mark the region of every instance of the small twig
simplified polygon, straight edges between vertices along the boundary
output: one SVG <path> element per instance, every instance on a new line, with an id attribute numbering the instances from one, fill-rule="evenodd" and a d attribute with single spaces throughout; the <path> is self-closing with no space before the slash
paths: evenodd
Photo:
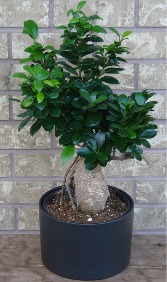
<path id="1" fill-rule="evenodd" d="M 64 176 L 64 178 L 61 192 L 60 205 L 62 205 L 64 192 L 66 185 L 66 180 L 68 175 L 75 164 L 79 158 L 79 156 L 77 155 L 67 170 Z M 70 189 L 67 189 L 68 195 L 69 193 L 70 201 L 72 197 Z M 71 202 L 72 204 L 72 201 Z"/>

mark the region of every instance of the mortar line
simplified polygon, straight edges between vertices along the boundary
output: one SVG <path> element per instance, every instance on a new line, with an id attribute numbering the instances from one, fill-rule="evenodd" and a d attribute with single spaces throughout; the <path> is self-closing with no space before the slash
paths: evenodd
<path id="1" fill-rule="evenodd" d="M 143 230 L 135 229 L 133 231 L 133 235 L 159 235 L 163 236 L 166 235 L 166 230 L 161 229 L 159 230 L 149 229 L 145 230 L 147 229 Z"/>
<path id="2" fill-rule="evenodd" d="M 131 58 L 125 60 L 128 62 L 126 63 L 131 64 L 136 64 L 134 63 L 140 64 L 138 63 L 143 64 L 143 63 L 146 64 L 160 64 L 164 63 L 165 64 L 167 60 L 165 59 L 167 58 L 150 58 L 152 59 L 139 58 L 129 59 Z M 7 65 L 13 64 L 11 65 L 15 64 L 19 64 L 20 63 L 20 59 L 0 59 L 0 65 L 5 64 L 9 64 Z"/>
<path id="3" fill-rule="evenodd" d="M 139 70 L 139 64 L 136 64 L 135 62 L 134 67 L 134 91 L 137 91 L 138 89 L 138 84 Z"/>
<path id="4" fill-rule="evenodd" d="M 31 148 L 33 149 L 26 148 L 28 149 L 16 148 L 6 148 L 0 149 L 0 153 L 3 154 L 10 153 L 18 155 L 21 154 L 37 154 L 41 155 L 42 154 L 46 154 L 48 153 L 53 154 L 60 153 L 62 149 L 61 147 L 59 148 L 57 147 L 53 149 L 48 148 L 44 149 L 35 149 Z M 146 149 L 148 148 L 142 148 L 144 153 L 157 154 L 159 153 L 162 154 L 166 152 L 166 148 L 152 148 Z"/>
<path id="5" fill-rule="evenodd" d="M 148 204 L 142 203 L 135 203 L 135 208 L 149 208 L 147 209 L 158 208 L 162 209 L 166 208 L 166 204 L 164 203 L 158 203 L 160 204 L 156 203 L 146 203 Z"/>
<path id="6" fill-rule="evenodd" d="M 14 159 L 14 155 L 12 151 L 10 153 L 10 159 L 11 163 L 10 161 L 10 167 L 11 177 L 14 177 L 15 175 L 15 171 L 14 164 L 15 160 Z"/>
<path id="7" fill-rule="evenodd" d="M 140 31 L 144 32 L 153 31 L 153 32 L 164 31 L 164 32 L 166 31 L 166 27 L 162 26 L 143 26 L 136 26 L 136 23 L 135 25 L 131 27 L 127 26 L 120 26 L 122 27 L 116 26 L 112 26 L 115 28 L 119 31 L 125 31 L 129 29 L 133 31 Z M 22 33 L 23 29 L 23 27 L 0 27 L 0 33 Z M 61 30 L 56 30 L 54 26 L 51 26 L 47 27 L 39 27 L 39 33 L 49 33 L 47 32 L 56 33 L 61 33 Z M 104 26 L 104 28 L 109 28 L 108 26 Z M 137 19 L 135 21 L 137 24 Z"/>
<path id="8" fill-rule="evenodd" d="M 49 28 L 54 28 L 54 0 L 50 0 L 49 3 Z"/>
<path id="9" fill-rule="evenodd" d="M 63 173 L 62 175 L 48 176 L 23 176 L 4 176 L 0 177 L 0 181 L 22 181 L 29 182 L 34 181 L 38 182 L 43 181 L 48 181 L 50 182 L 54 180 L 57 181 L 62 181 L 63 179 Z M 113 180 L 114 181 L 129 181 L 136 180 L 141 182 L 144 181 L 165 181 L 166 183 L 167 179 L 166 176 L 142 176 L 144 177 L 138 176 L 126 176 L 122 177 L 110 176 L 105 176 L 105 179 L 109 181 Z"/>
<path id="10" fill-rule="evenodd" d="M 132 182 L 132 197 L 134 201 L 135 205 L 136 203 L 136 194 L 137 182 L 138 181 L 134 180 Z"/>
<path id="11" fill-rule="evenodd" d="M 12 38 L 11 33 L 8 33 L 7 35 L 7 39 L 8 53 L 8 60 L 12 59 Z"/>
<path id="12" fill-rule="evenodd" d="M 139 26 L 139 0 L 135 0 L 135 1 L 134 5 L 135 3 L 134 12 L 134 25 L 137 29 Z"/>
<path id="13" fill-rule="evenodd" d="M 18 207 L 15 207 L 15 230 L 18 230 Z"/>

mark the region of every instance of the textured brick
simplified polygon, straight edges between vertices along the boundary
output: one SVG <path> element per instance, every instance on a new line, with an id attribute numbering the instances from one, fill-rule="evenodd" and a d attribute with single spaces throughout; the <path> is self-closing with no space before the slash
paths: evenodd
<path id="1" fill-rule="evenodd" d="M 0 177 L 3 177 L 10 176 L 10 156 L 6 154 L 1 154 L 0 157 Z"/>
<path id="2" fill-rule="evenodd" d="M 132 195 L 132 182 L 130 181 L 126 181 L 107 179 L 106 182 L 107 184 L 118 188 L 121 189 L 130 195 Z"/>
<path id="3" fill-rule="evenodd" d="M 166 159 L 164 154 L 145 154 L 147 153 L 143 154 L 143 160 L 139 161 L 135 159 L 131 159 L 122 161 L 112 161 L 108 164 L 104 170 L 105 176 L 113 176 L 113 177 L 117 176 L 121 177 L 128 176 L 138 176 L 142 177 L 147 176 L 165 176 Z"/>
<path id="4" fill-rule="evenodd" d="M 17 90 L 19 89 L 19 85 L 18 85 L 21 81 L 21 80 L 16 78 L 12 78 L 12 75 L 13 73 L 23 71 L 23 67 L 22 65 L 10 64 L 12 65 L 4 64 L 0 64 L 0 90 Z"/>
<path id="5" fill-rule="evenodd" d="M 54 154 L 32 154 L 28 154 L 24 155 L 22 154 L 16 155 L 16 175 L 19 176 L 52 176 L 63 175 L 69 164 L 67 164 L 63 166 L 60 157 L 60 153 L 56 153 Z"/>
<path id="6" fill-rule="evenodd" d="M 19 230 L 38 230 L 39 228 L 39 216 L 38 209 L 32 208 L 33 209 L 25 208 L 19 208 L 18 211 L 18 226 Z"/>
<path id="7" fill-rule="evenodd" d="M 167 77 L 166 66 L 165 64 L 143 64 L 139 65 L 139 88 L 142 89 L 165 89 L 166 87 L 166 81 Z"/>
<path id="8" fill-rule="evenodd" d="M 13 230 L 14 228 L 14 209 L 6 208 L 1 208 L 0 211 L 0 230 Z"/>
<path id="9" fill-rule="evenodd" d="M 97 14 L 101 17 L 103 18 L 103 23 L 101 20 L 100 23 L 101 24 L 105 26 L 133 26 L 134 22 L 134 2 L 133 0 L 129 0 L 125 2 L 124 0 L 117 0 L 119 1 L 111 0 L 96 0 L 98 1 L 92 0 L 88 0 L 86 5 L 83 10 L 87 15 Z M 69 1 L 63 0 L 58 0 L 60 1 L 55 1 L 55 23 L 56 25 L 65 24 L 67 23 L 66 16 L 68 10 L 72 8 L 76 10 L 76 5 L 77 7 L 78 0 Z M 98 20 L 97 23 L 99 22 Z"/>
<path id="10" fill-rule="evenodd" d="M 165 181 L 139 181 L 137 184 L 136 195 L 136 199 L 138 203 L 165 203 L 166 201 L 167 194 L 166 185 Z"/>
<path id="11" fill-rule="evenodd" d="M 40 181 L 39 182 L 33 181 L 34 182 L 26 181 L 13 181 L 15 182 L 9 181 L 1 181 L 0 184 L 0 203 L 38 203 L 39 200 L 42 195 L 43 194 L 50 189 L 54 187 L 52 183 L 48 181 L 44 182 Z"/>
<path id="12" fill-rule="evenodd" d="M 162 208 L 136 208 L 135 211 L 134 228 L 137 229 L 159 229 L 164 229 L 165 231 L 166 223 L 166 210 Z"/>
<path id="13" fill-rule="evenodd" d="M 152 139 L 149 140 L 149 141 L 151 145 L 151 147 L 156 148 L 166 148 L 167 142 L 167 125 L 165 124 L 159 124 L 158 127 L 157 131 L 158 131 L 157 135 Z"/>
<path id="14" fill-rule="evenodd" d="M 133 33 L 128 37 L 129 39 L 124 41 L 121 46 L 127 46 L 131 50 L 129 54 L 123 54 L 122 57 L 126 59 L 141 58 L 147 58 L 145 59 L 152 58 L 165 58 L 166 56 L 166 51 L 167 37 L 165 32 L 154 32 L 156 31 L 150 32 L 141 32 L 133 31 Z M 117 37 L 115 34 L 110 31 L 106 34 L 103 34 L 102 37 L 104 39 L 104 43 L 101 44 L 111 44 Z M 122 30 L 120 33 L 123 34 Z"/>
<path id="15" fill-rule="evenodd" d="M 159 102 L 155 105 L 154 110 L 151 114 L 154 118 L 159 119 L 166 119 L 167 115 L 166 116 L 167 110 L 167 102 L 166 95 L 157 94 L 155 95 L 148 100 L 151 101 L 155 101 Z"/>
<path id="16" fill-rule="evenodd" d="M 7 34 L 3 33 L 0 33 L 0 59 L 4 59 L 8 58 L 7 42 Z"/>
<path id="17" fill-rule="evenodd" d="M 131 64 L 125 64 L 127 65 L 122 65 L 120 66 L 126 69 L 123 71 L 118 75 L 111 75 L 114 77 L 118 79 L 120 83 L 121 84 L 114 84 L 109 86 L 113 89 L 124 89 L 128 90 L 129 89 L 133 89 L 134 87 L 134 66 Z"/>
<path id="18" fill-rule="evenodd" d="M 7 96 L 5 95 L 0 95 L 0 120 L 8 120 L 9 118 L 9 101 Z"/>
<path id="19" fill-rule="evenodd" d="M 165 26 L 167 22 L 166 19 L 166 12 L 167 14 L 166 6 L 167 8 L 166 0 L 139 0 L 139 17 L 140 17 L 139 21 L 139 25 L 142 26 L 154 26 L 156 27 L 161 26 Z"/>
<path id="20" fill-rule="evenodd" d="M 12 35 L 12 57 L 15 59 L 26 57 L 30 54 L 25 52 L 24 53 L 24 49 L 31 45 L 33 42 L 33 41 L 29 36 L 20 34 L 21 33 L 15 33 L 13 34 Z M 62 34 L 58 33 L 41 33 L 38 38 L 37 41 L 38 42 L 45 46 L 48 45 L 52 45 L 56 48 L 60 48 L 59 47 L 62 42 L 62 38 L 61 40 L 60 35 Z"/>
<path id="21" fill-rule="evenodd" d="M 9 26 L 13 27 L 17 26 L 18 27 L 22 27 L 25 20 L 32 19 L 36 21 L 37 21 L 38 25 L 41 26 L 47 26 L 48 24 L 48 15 L 49 1 L 47 0 L 35 0 L 37 1 L 29 0 L 14 0 L 11 5 L 11 0 L 0 0 L 1 13 L 0 20 L 0 26 L 3 27 L 9 27 Z"/>
<path id="22" fill-rule="evenodd" d="M 31 136 L 29 132 L 31 126 L 27 126 L 23 128 L 19 133 L 18 130 L 18 125 L 0 125 L 0 148 L 3 149 L 11 148 L 24 149 L 37 149 L 35 148 L 41 149 L 50 148 L 51 142 L 49 133 L 48 133 L 41 129 L 33 136 Z M 8 136 L 7 140 L 6 136 Z"/>

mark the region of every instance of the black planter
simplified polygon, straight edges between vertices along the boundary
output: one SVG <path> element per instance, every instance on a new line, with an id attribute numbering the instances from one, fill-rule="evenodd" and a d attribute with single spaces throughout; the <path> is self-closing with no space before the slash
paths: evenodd
<path id="1" fill-rule="evenodd" d="M 69 223 L 60 221 L 48 214 L 45 207 L 48 202 L 51 202 L 56 193 L 61 188 L 54 188 L 42 196 L 39 203 L 40 219 L 41 254 L 43 264 L 51 271 L 56 274 L 67 278 L 81 280 L 95 280 L 102 279 L 113 276 L 121 272 L 128 266 L 130 259 L 133 222 L 134 204 L 130 196 L 121 190 L 117 189 L 117 194 L 123 201 L 128 203 L 129 209 L 124 215 L 115 220 L 106 223 L 90 224 L 85 224 Z"/>

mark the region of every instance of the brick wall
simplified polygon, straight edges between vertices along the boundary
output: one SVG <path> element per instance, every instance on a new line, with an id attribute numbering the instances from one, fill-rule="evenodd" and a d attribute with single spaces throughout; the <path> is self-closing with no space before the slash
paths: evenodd
<path id="1" fill-rule="evenodd" d="M 34 19 L 40 27 L 40 42 L 58 46 L 60 42 L 59 36 L 61 32 L 53 26 L 65 23 L 67 10 L 72 6 L 76 6 L 77 0 L 35 0 L 16 0 L 12 2 L 8 0 L 0 0 L 0 225 L 1 233 L 33 233 L 38 232 L 38 199 L 42 193 L 61 182 L 65 168 L 61 164 L 58 144 L 53 134 L 49 136 L 42 130 L 33 137 L 29 136 L 29 126 L 18 134 L 17 129 L 19 122 L 17 115 L 19 111 L 17 104 L 7 100 L 10 96 L 15 97 L 20 95 L 16 79 L 11 78 L 11 74 L 20 68 L 19 59 L 23 57 L 23 49 L 32 42 L 26 36 L 21 34 L 24 20 Z M 165 230 L 165 113 L 165 86 L 166 82 L 165 75 L 165 16 L 166 0 L 161 0 L 88 0 L 88 5 L 86 9 L 88 13 L 97 13 L 104 18 L 103 23 L 105 27 L 110 26 L 117 27 L 119 31 L 132 30 L 133 34 L 127 44 L 132 50 L 131 54 L 126 56 L 128 63 L 125 71 L 120 75 L 121 85 L 115 89 L 116 93 L 128 93 L 134 90 L 150 89 L 156 92 L 155 99 L 159 102 L 154 113 L 158 127 L 158 135 L 152 141 L 152 150 L 144 150 L 143 161 L 129 160 L 122 162 L 110 163 L 105 170 L 105 174 L 107 182 L 123 189 L 133 196 L 135 203 L 135 233 L 163 234 Z M 108 42 L 112 35 L 108 34 L 104 39 Z"/>

